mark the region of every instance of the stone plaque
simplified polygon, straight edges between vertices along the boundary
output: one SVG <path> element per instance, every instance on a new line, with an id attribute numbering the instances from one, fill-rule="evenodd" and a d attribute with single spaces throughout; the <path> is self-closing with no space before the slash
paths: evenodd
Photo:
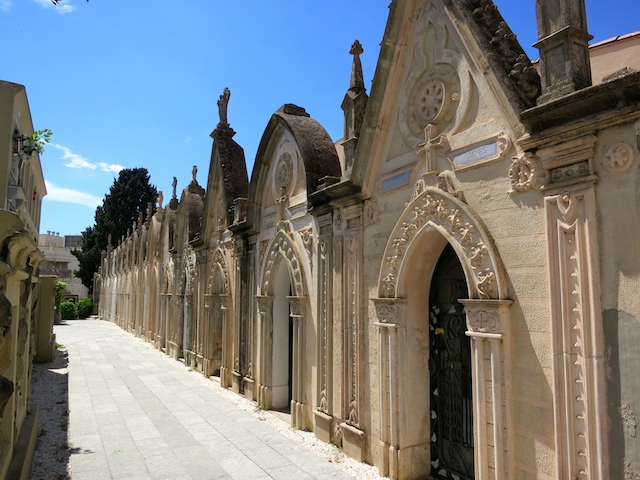
<path id="1" fill-rule="evenodd" d="M 410 181 L 411 175 L 411 169 L 401 173 L 385 179 L 382 182 L 382 190 L 387 191 L 403 186 L 408 185 Z"/>
<path id="2" fill-rule="evenodd" d="M 457 166 L 465 165 L 477 161 L 496 156 L 498 153 L 498 145 L 495 141 L 490 143 L 478 146 L 455 155 L 453 157 Z"/>

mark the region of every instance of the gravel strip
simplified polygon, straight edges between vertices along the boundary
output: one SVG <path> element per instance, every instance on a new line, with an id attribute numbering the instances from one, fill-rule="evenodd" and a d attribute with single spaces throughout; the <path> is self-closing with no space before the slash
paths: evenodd
<path id="1" fill-rule="evenodd" d="M 53 362 L 44 364 L 34 364 L 32 372 L 31 397 L 32 405 L 40 405 L 40 420 L 38 428 L 38 438 L 30 475 L 30 480 L 67 480 L 71 478 L 69 457 L 71 452 L 67 434 L 68 420 L 68 361 L 66 348 L 60 347 L 56 350 Z"/>

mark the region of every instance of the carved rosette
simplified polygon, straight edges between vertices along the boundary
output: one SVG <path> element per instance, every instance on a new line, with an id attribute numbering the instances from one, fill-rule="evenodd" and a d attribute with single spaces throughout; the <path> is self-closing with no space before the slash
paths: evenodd
<path id="1" fill-rule="evenodd" d="M 528 152 L 521 156 L 512 158 L 512 163 L 508 172 L 511 183 L 511 188 L 509 194 L 540 188 L 539 182 L 541 175 L 541 167 L 534 154 Z"/>
<path id="2" fill-rule="evenodd" d="M 287 193 L 292 182 L 293 176 L 293 161 L 290 153 L 284 152 L 279 158 L 274 177 L 276 188 L 280 195 Z"/>
<path id="3" fill-rule="evenodd" d="M 281 228 L 271 243 L 271 246 L 267 255 L 266 264 L 264 268 L 262 287 L 262 292 L 267 293 L 269 290 L 269 283 L 274 265 L 279 255 L 282 255 L 288 262 L 290 266 L 290 271 L 292 278 L 293 293 L 299 297 L 303 292 L 302 271 L 302 267 L 295 249 L 293 240 L 287 232 L 291 228 Z"/>
<path id="4" fill-rule="evenodd" d="M 467 206 L 454 196 L 436 188 L 425 186 L 423 190 L 413 201 L 408 204 L 399 220 L 387 245 L 379 282 L 380 296 L 389 298 L 395 297 L 399 271 L 408 247 L 420 231 L 428 225 L 432 225 L 445 235 L 448 241 L 456 246 L 457 252 L 465 252 L 461 260 L 470 267 L 466 271 L 473 274 L 471 296 L 483 299 L 502 298 L 506 295 L 506 288 L 502 283 L 503 275 L 497 276 L 498 268 L 496 256 L 490 248 L 492 243 L 488 234 L 483 226 L 477 222 Z"/>
<path id="5" fill-rule="evenodd" d="M 606 151 L 603 157 L 602 163 L 605 169 L 611 173 L 620 174 L 629 170 L 633 163 L 635 156 L 633 148 L 629 145 L 625 143 L 619 143 L 609 147 Z"/>

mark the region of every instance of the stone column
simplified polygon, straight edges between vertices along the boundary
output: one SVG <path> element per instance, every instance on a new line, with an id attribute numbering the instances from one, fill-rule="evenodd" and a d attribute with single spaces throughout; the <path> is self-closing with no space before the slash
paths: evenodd
<path id="1" fill-rule="evenodd" d="M 220 304 L 220 311 L 222 327 L 221 338 L 222 347 L 220 371 L 220 381 L 222 386 L 226 388 L 231 386 L 231 375 L 232 367 L 229 363 L 230 351 L 232 352 L 232 343 L 229 337 L 228 312 L 228 304 L 230 301 L 230 295 L 224 294 L 219 294 Z M 211 338 L 210 334 L 207 338 Z"/>
<path id="2" fill-rule="evenodd" d="M 273 330 L 273 297 L 269 296 L 256 296 L 259 320 L 258 325 L 258 343 L 257 350 L 258 374 L 256 379 L 257 383 L 257 400 L 259 405 L 263 408 L 268 409 L 271 405 L 271 397 L 269 388 L 271 384 L 271 346 L 272 348 L 271 338 Z"/>
<path id="3" fill-rule="evenodd" d="M 402 328 L 401 321 L 404 317 L 405 299 L 393 298 L 378 298 L 372 300 L 375 304 L 377 320 L 374 324 L 378 331 L 379 371 L 379 404 L 380 440 L 382 455 L 381 474 L 397 480 L 399 474 L 399 421 L 398 398 L 398 332 Z"/>
<path id="4" fill-rule="evenodd" d="M 306 302 L 306 297 L 292 296 L 288 297 L 290 308 L 290 315 L 293 320 L 293 347 L 292 358 L 293 366 L 292 385 L 291 418 L 292 426 L 302 429 L 307 429 L 307 421 L 304 409 L 305 408 L 303 395 L 304 389 L 304 354 L 305 350 L 304 345 L 304 325 Z"/>
<path id="5" fill-rule="evenodd" d="M 505 345 L 505 340 L 508 330 L 511 300 L 482 299 L 459 300 L 465 306 L 467 318 L 467 336 L 471 337 L 474 416 L 474 430 L 475 476 L 481 480 L 495 478 L 505 479 L 509 477 L 507 467 L 508 428 L 506 423 L 508 419 L 507 402 L 505 395 L 506 383 L 505 376 L 509 371 Z M 485 358 L 488 351 L 490 360 L 487 365 Z M 493 438 L 492 444 L 488 439 Z M 488 429 L 492 430 L 490 436 Z"/>
<path id="6" fill-rule="evenodd" d="M 334 427 L 333 416 L 333 362 L 333 299 L 332 294 L 333 284 L 332 279 L 333 275 L 332 248 L 333 241 L 332 228 L 332 213 L 318 217 L 319 235 L 317 253 L 317 312 L 318 321 L 317 362 L 318 366 L 317 375 L 317 388 L 316 407 L 313 412 L 315 419 L 315 433 L 316 437 L 328 443 L 332 441 Z"/>

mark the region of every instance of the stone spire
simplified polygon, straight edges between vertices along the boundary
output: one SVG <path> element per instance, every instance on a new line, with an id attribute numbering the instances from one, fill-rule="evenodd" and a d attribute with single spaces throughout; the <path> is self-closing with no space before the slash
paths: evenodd
<path id="1" fill-rule="evenodd" d="M 353 57 L 351 79 L 350 86 L 350 90 L 358 93 L 366 91 L 365 89 L 364 82 L 362 67 L 360 56 L 364 51 L 361 43 L 357 40 L 355 40 L 349 52 Z"/>
<path id="2" fill-rule="evenodd" d="M 593 37 L 588 33 L 586 15 L 585 0 L 536 0 L 536 7 L 538 34 L 538 41 L 534 46 L 540 50 L 540 63 L 542 90 L 542 94 L 538 100 L 538 104 L 545 103 L 570 93 L 592 85 L 588 43 Z"/>
<path id="3" fill-rule="evenodd" d="M 365 114 L 368 98 L 364 84 L 364 80 L 360 56 L 364 51 L 362 46 L 358 40 L 355 40 L 351 47 L 350 52 L 353 57 L 350 87 L 345 96 L 341 106 L 344 112 L 345 119 L 344 126 L 344 139 L 342 145 L 344 149 L 344 157 L 345 159 L 344 172 L 347 173 L 351 170 L 354 161 L 357 144 Z"/>

